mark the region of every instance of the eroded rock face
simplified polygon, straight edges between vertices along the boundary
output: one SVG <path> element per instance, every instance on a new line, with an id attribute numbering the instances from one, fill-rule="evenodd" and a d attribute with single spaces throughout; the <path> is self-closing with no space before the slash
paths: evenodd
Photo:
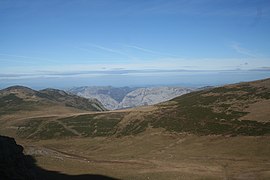
<path id="1" fill-rule="evenodd" d="M 140 106 L 147 105 L 151 105 L 166 101 L 181 95 L 191 92 L 194 89 L 179 87 L 161 87 L 139 88 L 134 88 L 124 87 L 120 88 L 106 87 L 80 87 L 74 88 L 69 90 L 69 92 L 87 98 L 94 98 L 99 100 L 107 109 L 111 110 L 127 108 Z"/>
<path id="2" fill-rule="evenodd" d="M 7 180 L 13 179 L 24 180 L 30 180 L 37 179 L 33 168 L 34 160 L 29 156 L 25 156 L 23 153 L 23 147 L 19 145 L 17 145 L 14 139 L 9 137 L 1 136 L 0 137 L 0 179 Z"/>
<path id="3" fill-rule="evenodd" d="M 119 105 L 118 108 L 125 108 L 134 107 L 138 106 L 151 105 L 166 101 L 174 98 L 181 95 L 188 93 L 192 91 L 193 90 L 188 88 L 174 87 L 155 87 L 151 88 L 140 88 L 127 94 L 123 100 Z"/>
<path id="4" fill-rule="evenodd" d="M 78 87 L 70 89 L 67 91 L 73 94 L 75 94 L 82 97 L 90 99 L 94 98 L 100 101 L 104 107 L 110 110 L 118 109 L 118 106 L 126 95 L 130 92 L 138 88 L 125 87 L 121 87 L 101 86 L 85 86 L 83 87 Z"/>

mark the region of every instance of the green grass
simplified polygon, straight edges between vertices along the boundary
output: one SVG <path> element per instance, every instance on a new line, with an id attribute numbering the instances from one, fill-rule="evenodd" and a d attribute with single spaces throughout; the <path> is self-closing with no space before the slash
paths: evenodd
<path id="1" fill-rule="evenodd" d="M 239 119 L 247 114 L 243 109 L 247 108 L 250 104 L 262 99 L 268 99 L 270 93 L 267 88 L 260 87 L 258 88 L 245 84 L 241 84 L 236 87 L 221 87 L 209 90 L 199 91 L 193 92 L 173 99 L 173 105 L 170 105 L 170 103 L 157 105 L 158 109 L 146 114 L 142 113 L 139 120 L 134 119 L 130 116 L 130 121 L 123 127 L 119 128 L 119 123 L 125 115 L 125 113 L 109 113 L 75 116 L 59 119 L 58 120 L 65 124 L 67 127 L 76 131 L 85 137 L 112 136 L 122 136 L 135 135 L 144 132 L 148 127 L 161 128 L 171 132 L 186 132 L 201 135 L 209 135 L 213 134 L 218 135 L 225 135 L 238 136 L 236 135 L 253 136 L 270 135 L 270 123 L 258 122 L 250 120 L 240 121 Z M 37 136 L 40 138 L 48 139 L 58 137 L 66 137 L 75 136 L 72 132 L 67 130 L 60 124 L 56 122 L 50 122 L 46 124 L 38 131 Z M 23 132 L 26 137 L 38 128 L 34 121 L 32 124 L 26 125 L 30 128 L 21 129 L 29 132 Z M 15 100 L 19 100 L 12 96 Z"/>
<path id="2" fill-rule="evenodd" d="M 106 136 L 112 135 L 116 133 L 118 123 L 119 123 L 122 117 L 122 116 L 113 113 L 108 116 L 104 117 L 103 116 L 99 117 L 96 115 L 83 115 L 59 119 L 60 120 L 68 126 L 73 129 L 87 137 Z"/>
<path id="3" fill-rule="evenodd" d="M 115 134 L 116 130 L 116 126 L 120 120 L 118 119 L 93 119 L 90 115 L 90 117 L 83 115 L 83 117 L 80 116 L 76 117 L 67 118 L 61 119 L 60 120 L 70 128 L 77 131 L 79 133 L 83 135 L 81 136 L 88 137 L 107 136 Z M 34 136 L 28 137 L 30 138 L 41 139 L 48 139 L 68 137 L 77 136 L 77 135 L 57 122 L 53 121 L 48 122 L 40 120 L 31 120 L 23 125 L 24 128 L 20 128 L 17 133 L 20 137 L 26 138 L 30 135 L 35 132 Z M 44 125 L 40 126 L 42 122 Z"/>
<path id="4" fill-rule="evenodd" d="M 25 138 L 26 138 L 32 134 L 37 131 L 38 128 L 41 124 L 43 120 L 44 119 L 31 119 L 29 120 L 23 124 L 19 126 L 18 131 L 17 129 L 17 133 L 20 137 Z"/>
<path id="5" fill-rule="evenodd" d="M 57 122 L 53 121 L 50 121 L 50 118 L 37 118 L 33 119 L 30 119 L 28 120 L 24 123 L 20 125 L 17 131 L 17 135 L 20 137 L 24 138 L 41 139 L 48 139 L 65 137 L 76 136 L 72 132 L 63 127 L 62 125 Z"/>
<path id="6" fill-rule="evenodd" d="M 10 94 L 5 96 L 0 97 L 0 116 L 3 115 L 10 114 L 14 113 L 18 111 L 27 110 L 31 111 L 32 110 L 36 108 L 34 107 L 38 105 L 37 102 L 29 101 L 25 101 L 22 99 L 18 97 L 14 94 Z"/>
<path id="7" fill-rule="evenodd" d="M 53 122 L 46 123 L 40 130 L 36 135 L 36 138 L 43 139 L 51 139 L 56 138 L 67 137 L 76 136 L 75 134 L 65 128 L 60 124 L 57 122 L 51 121 Z"/>
<path id="8" fill-rule="evenodd" d="M 199 116 L 196 116 L 196 113 L 191 116 L 185 117 L 184 114 L 174 114 L 172 111 L 170 116 L 162 116 L 148 117 L 148 119 L 151 119 L 150 124 L 152 126 L 155 128 L 164 128 L 168 131 L 179 132 L 188 132 L 199 135 L 208 135 L 212 134 L 221 135 L 245 135 L 249 136 L 266 135 L 270 135 L 270 123 L 264 123 L 253 121 L 240 121 L 233 118 L 227 117 L 223 114 L 218 114 L 207 112 L 202 113 L 202 110 L 200 115 L 198 112 Z M 236 115 L 232 117 L 240 116 L 237 112 Z"/>
<path id="9" fill-rule="evenodd" d="M 124 136 L 131 135 L 135 135 L 145 131 L 149 124 L 149 122 L 147 121 L 141 121 L 137 120 L 132 122 L 131 122 L 126 126 L 125 127 L 125 128 L 120 131 L 122 132 L 119 132 L 118 136 Z"/>
<path id="10" fill-rule="evenodd" d="M 266 88 L 258 89 L 245 84 L 235 88 L 221 87 L 210 90 L 193 92 L 171 100 L 177 103 L 173 106 L 169 106 L 161 111 L 157 111 L 151 115 L 145 117 L 150 121 L 149 125 L 155 128 L 164 128 L 169 131 L 180 132 L 188 132 L 200 135 L 216 134 L 220 134 L 224 135 L 228 134 L 233 135 L 249 135 L 247 136 L 265 135 L 270 134 L 270 124 L 261 122 L 251 121 L 241 121 L 238 119 L 248 113 L 240 110 L 248 107 L 248 103 L 255 102 L 260 98 L 267 99 L 269 93 Z M 218 96 L 209 94 L 210 93 L 220 93 Z M 235 105 L 239 106 L 236 109 Z M 212 109 L 218 109 L 215 111 Z"/>

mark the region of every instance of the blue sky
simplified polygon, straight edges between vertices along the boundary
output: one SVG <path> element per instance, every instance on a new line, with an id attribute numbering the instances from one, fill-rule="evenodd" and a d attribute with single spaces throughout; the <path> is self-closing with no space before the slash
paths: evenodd
<path id="1" fill-rule="evenodd" d="M 270 1 L 265 0 L 146 0 L 36 0 L 0 0 L 0 88 L 16 84 L 27 85 L 33 87 L 61 87 L 85 85 L 156 85 L 171 84 L 175 85 L 196 84 L 206 85 L 211 84 L 219 84 L 270 77 Z M 216 79 L 208 78 L 214 75 Z"/>

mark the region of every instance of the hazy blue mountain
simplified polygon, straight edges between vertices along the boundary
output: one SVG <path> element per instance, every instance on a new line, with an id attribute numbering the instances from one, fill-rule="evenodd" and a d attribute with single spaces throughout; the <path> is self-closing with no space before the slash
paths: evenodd
<path id="1" fill-rule="evenodd" d="M 69 89 L 68 92 L 87 98 L 95 98 L 99 100 L 103 104 L 105 108 L 112 110 L 116 109 L 120 109 L 133 107 L 145 105 L 151 105 L 166 101 L 178 96 L 191 92 L 194 89 L 179 87 L 152 87 L 138 88 L 122 87 L 100 86 L 101 87 L 93 86 L 95 87 L 87 86 L 83 86 L 85 87 L 80 87 Z"/>

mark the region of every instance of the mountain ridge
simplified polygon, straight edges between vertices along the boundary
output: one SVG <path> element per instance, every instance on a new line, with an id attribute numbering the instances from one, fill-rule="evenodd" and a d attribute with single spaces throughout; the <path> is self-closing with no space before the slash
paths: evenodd
<path id="1" fill-rule="evenodd" d="M 166 179 L 176 179 L 180 177 L 184 179 L 258 179 L 269 179 L 269 154 L 270 122 L 269 115 L 270 109 L 270 79 L 260 81 L 250 82 L 229 85 L 192 92 L 175 98 L 171 100 L 154 105 L 112 111 L 96 112 L 75 112 L 68 114 L 64 112 L 53 115 L 44 108 L 42 117 L 31 113 L 35 110 L 29 109 L 23 119 L 17 110 L 17 116 L 5 119 L 0 115 L 0 134 L 13 137 L 25 147 L 25 153 L 34 157 L 40 167 L 68 174 L 100 174 L 121 179 Z M 45 171 L 50 175 L 55 175 L 56 179 L 62 179 L 67 175 Z M 56 98 L 61 98 L 61 90 L 60 95 L 52 90 L 45 90 L 49 94 L 57 94 Z M 46 179 L 52 179 L 47 176 L 41 175 Z M 7 172 L 13 169 L 2 169 Z M 74 175 L 68 177 L 75 178 Z"/>
<path id="2" fill-rule="evenodd" d="M 28 111 L 34 111 L 34 110 L 42 112 L 45 109 L 53 109 L 54 106 L 57 112 L 57 107 L 61 109 L 70 109 L 86 111 L 102 111 L 107 110 L 103 106 L 98 100 L 94 99 L 90 100 L 91 99 L 86 99 L 75 95 L 71 95 L 61 90 L 53 89 L 46 89 L 38 91 L 32 89 L 24 86 L 13 86 L 0 90 L 0 115 L 7 115 L 16 114 L 17 112 Z"/>
<path id="3" fill-rule="evenodd" d="M 134 136 L 145 132 L 150 129 L 161 129 L 168 132 L 179 133 L 188 133 L 202 136 L 207 135 L 240 136 L 268 136 L 270 133 L 270 120 L 268 115 L 270 102 L 270 78 L 263 81 L 249 82 L 229 85 L 193 92 L 179 96 L 169 101 L 160 103 L 155 105 L 139 107 L 129 109 L 112 111 L 98 113 L 76 114 L 70 116 L 47 118 L 53 120 L 47 121 L 39 117 L 21 123 L 19 127 L 25 127 L 18 129 L 17 134 L 21 137 L 26 137 L 48 139 L 57 137 L 61 138 L 66 137 L 115 137 Z M 261 106 L 256 109 L 252 108 L 257 103 L 264 103 L 264 106 Z M 251 115 L 260 108 L 260 116 Z M 33 131 L 37 133 L 32 134 Z"/>
<path id="4" fill-rule="evenodd" d="M 94 87 L 88 86 L 79 87 L 70 89 L 69 88 L 68 92 L 74 94 L 87 98 L 95 98 L 99 100 L 106 108 L 110 110 L 130 108 L 139 106 L 156 104 L 161 102 L 169 100 L 177 96 L 193 91 L 194 89 L 190 88 L 178 87 L 148 87 L 135 88 L 125 87 L 121 87 L 117 88 L 109 86 L 100 87 L 92 86 Z M 114 96 L 118 93 L 118 97 Z"/>

